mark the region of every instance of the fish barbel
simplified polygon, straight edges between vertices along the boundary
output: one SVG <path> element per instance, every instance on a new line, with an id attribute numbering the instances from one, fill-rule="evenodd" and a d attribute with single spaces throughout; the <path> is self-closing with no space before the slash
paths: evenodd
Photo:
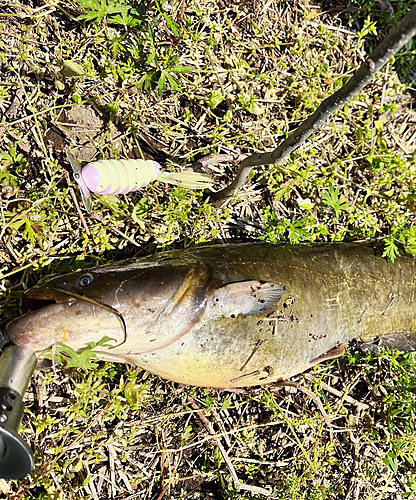
<path id="1" fill-rule="evenodd" d="M 243 244 L 221 245 L 175 251 L 71 273 L 30 289 L 24 297 L 30 307 L 37 303 L 41 306 L 10 322 L 5 331 L 13 343 L 26 346 L 39 353 L 59 342 L 78 349 L 107 337 L 113 339 L 112 348 L 100 348 L 99 358 L 117 362 L 128 362 L 169 380 L 198 386 L 231 387 L 255 385 L 287 379 L 323 360 L 340 355 L 351 340 L 358 339 L 370 343 L 379 338 L 381 345 L 409 350 L 416 348 L 416 260 L 410 255 L 399 256 L 393 264 L 383 258 L 376 245 L 355 243 L 302 246 L 278 246 L 266 244 Z"/>

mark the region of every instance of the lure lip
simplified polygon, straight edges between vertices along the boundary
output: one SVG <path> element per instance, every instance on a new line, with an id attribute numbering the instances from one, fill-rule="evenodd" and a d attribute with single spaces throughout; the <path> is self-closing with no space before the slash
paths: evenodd
<path id="1" fill-rule="evenodd" d="M 88 213 L 90 213 L 92 208 L 92 201 L 90 191 L 87 186 L 82 176 L 82 168 L 80 163 L 78 159 L 68 150 L 66 150 L 66 155 L 69 162 L 72 168 L 74 173 L 74 177 L 80 189 L 81 195 L 83 202 L 85 208 Z"/>

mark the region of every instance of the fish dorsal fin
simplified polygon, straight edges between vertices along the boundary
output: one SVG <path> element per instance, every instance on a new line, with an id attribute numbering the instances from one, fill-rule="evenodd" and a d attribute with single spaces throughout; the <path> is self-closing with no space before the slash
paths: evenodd
<path id="1" fill-rule="evenodd" d="M 211 305 L 216 311 L 219 316 L 231 317 L 235 317 L 239 314 L 248 315 L 263 315 L 269 313 L 281 298 L 285 290 L 283 286 L 274 283 L 255 281 L 244 281 L 225 285 L 220 288 L 215 290 L 212 296 L 210 297 Z"/>

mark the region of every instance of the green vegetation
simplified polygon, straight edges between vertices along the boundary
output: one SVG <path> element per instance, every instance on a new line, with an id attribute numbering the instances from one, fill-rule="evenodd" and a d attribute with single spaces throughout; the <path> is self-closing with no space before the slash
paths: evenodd
<path id="1" fill-rule="evenodd" d="M 416 51 L 414 39 L 374 80 L 369 87 L 339 112 L 285 163 L 255 169 L 245 189 L 223 207 L 216 207 L 206 194 L 156 183 L 132 194 L 115 197 L 94 197 L 92 215 L 82 214 L 74 202 L 82 203 L 64 153 L 68 146 L 81 161 L 104 158 L 153 158 L 169 171 L 188 167 L 207 154 L 235 154 L 272 149 L 331 93 L 338 89 L 368 51 L 404 14 L 411 1 L 392 2 L 393 18 L 380 1 L 357 0 L 339 10 L 320 10 L 314 2 L 198 2 L 138 2 L 131 0 L 56 1 L 52 3 L 6 3 L 1 12 L 0 155 L 0 321 L 19 316 L 22 291 L 54 275 L 136 255 L 212 242 L 258 240 L 289 243 L 378 239 L 385 241 L 385 256 L 393 261 L 398 252 L 416 253 L 416 134 L 409 93 L 414 89 Z M 67 362 L 68 369 L 36 373 L 27 396 L 27 411 L 23 420 L 24 436 L 33 446 L 36 462 L 33 476 L 17 483 L 0 481 L 0 493 L 10 500 L 250 498 L 250 492 L 235 490 L 228 467 L 188 402 L 191 395 L 215 428 L 242 482 L 269 489 L 278 500 L 395 499 L 416 497 L 414 418 L 415 410 L 416 361 L 413 354 L 384 353 L 374 356 L 354 352 L 295 379 L 308 390 L 270 387 L 234 393 L 177 386 L 134 368 L 98 362 L 92 352 L 100 347 L 92 345 L 82 353 L 72 353 L 68 360 L 55 353 L 55 360 Z M 215 189 L 230 183 L 237 164 L 224 162 L 201 167 L 215 179 Z"/>

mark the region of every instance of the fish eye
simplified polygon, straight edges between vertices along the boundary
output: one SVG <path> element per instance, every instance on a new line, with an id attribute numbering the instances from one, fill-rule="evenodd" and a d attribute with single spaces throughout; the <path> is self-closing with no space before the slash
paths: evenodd
<path id="1" fill-rule="evenodd" d="M 92 283 L 94 279 L 92 275 L 90 274 L 84 274 L 86 275 L 82 275 L 79 279 L 78 282 L 81 287 L 83 287 L 87 286 Z"/>

